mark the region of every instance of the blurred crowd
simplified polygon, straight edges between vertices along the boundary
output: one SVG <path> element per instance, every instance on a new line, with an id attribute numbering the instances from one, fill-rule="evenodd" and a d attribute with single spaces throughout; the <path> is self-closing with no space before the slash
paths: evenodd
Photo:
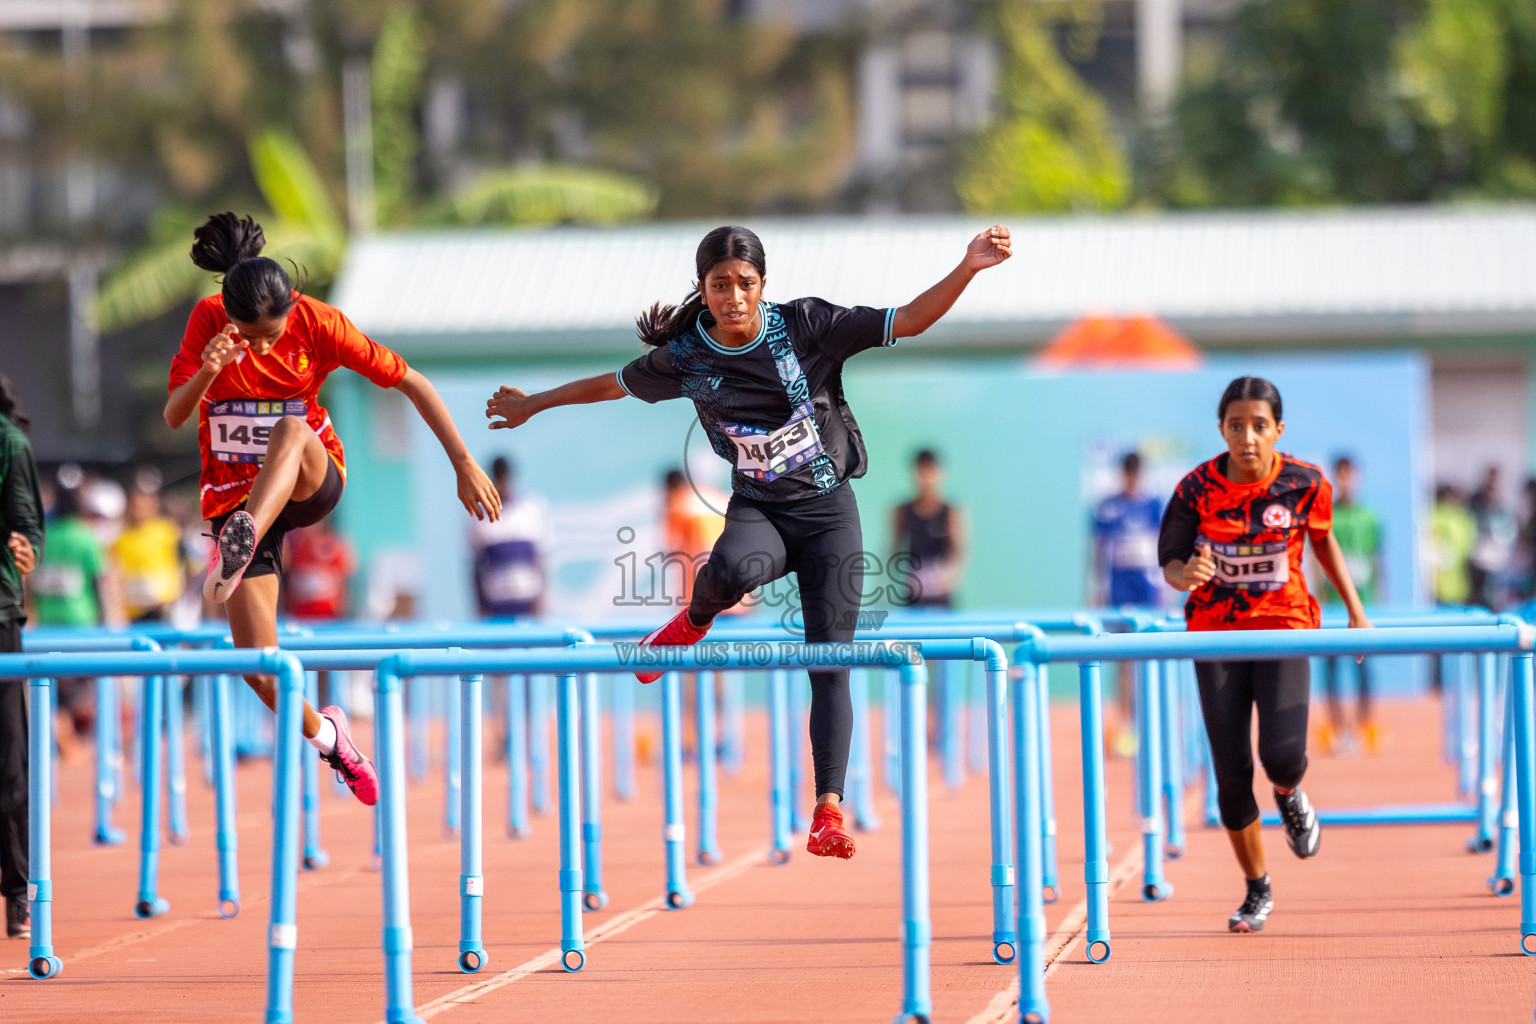
<path id="1" fill-rule="evenodd" d="M 1536 478 L 1527 479 L 1517 504 L 1510 504 L 1497 467 L 1489 467 L 1470 494 L 1445 483 L 1436 488 L 1426 552 L 1432 593 L 1437 604 L 1451 606 L 1474 605 L 1499 611 L 1529 602 L 1536 596 Z"/>

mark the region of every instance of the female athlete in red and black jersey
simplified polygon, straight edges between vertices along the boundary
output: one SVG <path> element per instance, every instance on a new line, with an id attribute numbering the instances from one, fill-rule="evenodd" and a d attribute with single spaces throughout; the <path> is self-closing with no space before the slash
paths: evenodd
<path id="1" fill-rule="evenodd" d="M 1320 606 L 1308 591 L 1302 569 L 1304 541 L 1310 538 L 1316 559 L 1344 599 L 1351 627 L 1370 627 L 1332 530 L 1332 489 L 1319 468 L 1273 450 L 1285 429 L 1279 391 L 1267 380 L 1245 376 L 1232 381 L 1219 402 L 1218 421 L 1229 451 L 1192 471 L 1179 484 L 1164 515 L 1159 542 L 1159 560 L 1167 583 L 1190 594 L 1184 612 L 1190 630 L 1318 628 Z M 1305 772 L 1310 666 L 1305 657 L 1288 660 L 1196 662 L 1197 679 L 1217 782 L 1220 815 L 1247 881 L 1247 897 L 1227 923 L 1234 932 L 1260 931 L 1274 904 L 1261 843 L 1259 809 L 1253 795 L 1253 759 L 1249 725 L 1257 707 L 1259 758 L 1273 787 L 1291 849 L 1301 859 L 1316 855 L 1321 837 L 1317 816 L 1299 785 Z"/>
<path id="2" fill-rule="evenodd" d="M 1011 254 L 1009 232 L 999 224 L 975 236 L 955 270 L 908 304 L 899 308 L 841 307 L 813 297 L 778 303 L 763 300 L 767 262 L 758 236 L 743 227 L 720 227 L 707 234 L 696 251 L 696 286 L 681 307 L 655 307 L 638 321 L 639 336 L 651 349 L 616 373 L 606 373 L 533 395 L 505 386 L 488 401 L 487 417 L 501 417 L 492 427 L 516 427 L 536 413 L 556 406 L 612 400 L 630 395 L 649 403 L 689 397 L 715 452 L 735 468 L 724 530 L 696 578 L 690 605 L 644 640 L 648 646 L 689 646 L 702 639 L 715 617 L 757 588 L 796 572 L 807 642 L 839 642 L 852 640 L 861 592 L 865 556 L 857 506 L 848 480 L 864 475 L 868 454 L 842 389 L 842 363 L 859 352 L 923 333 L 950 309 L 977 272 L 1005 261 Z M 813 855 L 849 858 L 855 851 L 840 811 L 852 723 L 847 670 L 813 670 L 810 727 L 817 801 L 807 848 Z M 636 672 L 642 683 L 661 677 L 659 671 Z"/>
<path id="3" fill-rule="evenodd" d="M 473 460 L 432 384 L 394 353 L 363 335 L 339 310 L 298 292 L 279 263 L 260 256 L 265 237 L 254 220 L 221 212 L 197 230 L 191 256 L 197 267 L 223 274 L 222 291 L 197 303 L 171 368 L 165 420 L 176 429 L 196 413 L 201 457 L 201 506 L 218 539 L 218 549 L 203 589 L 207 600 L 225 604 L 234 645 L 245 648 L 275 646 L 282 544 L 285 532 L 317 523 L 337 506 L 345 483 L 344 452 L 328 415 L 317 399 L 320 386 L 331 372 L 343 366 L 408 396 L 440 441 L 457 471 L 459 499 L 476 518 L 499 516 L 500 502 L 495 488 Z M 304 704 L 303 733 L 364 805 L 377 802 L 377 778 L 372 764 L 353 744 L 344 712 L 334 705 L 318 712 Z M 272 676 L 245 677 L 266 705 L 276 710 L 276 685 Z"/>

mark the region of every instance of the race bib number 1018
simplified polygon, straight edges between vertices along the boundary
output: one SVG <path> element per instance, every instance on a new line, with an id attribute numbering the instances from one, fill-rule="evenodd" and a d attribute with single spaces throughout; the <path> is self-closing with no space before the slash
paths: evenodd
<path id="1" fill-rule="evenodd" d="M 1271 592 L 1282 590 L 1289 578 L 1289 566 L 1287 545 L 1284 541 L 1259 544 L 1237 544 L 1213 542 L 1201 538 L 1200 544 L 1209 543 L 1216 565 L 1216 575 L 1211 582 L 1216 585 L 1244 591 Z"/>
<path id="2" fill-rule="evenodd" d="M 260 463 L 264 460 L 272 429 L 283 416 L 307 417 L 307 405 L 301 400 L 228 400 L 212 404 L 208 412 L 211 452 L 218 461 L 236 463 Z"/>

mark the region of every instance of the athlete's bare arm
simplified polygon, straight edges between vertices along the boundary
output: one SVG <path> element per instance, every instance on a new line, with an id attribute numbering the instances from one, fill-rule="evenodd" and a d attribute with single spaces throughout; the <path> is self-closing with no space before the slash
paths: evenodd
<path id="1" fill-rule="evenodd" d="M 224 328 L 208 342 L 202 354 L 203 364 L 192 378 L 172 391 L 164 410 L 164 419 L 174 430 L 186 423 L 219 373 L 226 366 L 235 361 L 248 346 L 248 342 L 238 334 L 233 324 L 226 324 Z"/>
<path id="2" fill-rule="evenodd" d="M 429 380 L 415 369 L 410 369 L 395 388 L 410 399 L 424 421 L 438 439 L 456 471 L 458 498 L 469 513 L 479 519 L 499 520 L 501 511 L 501 498 L 494 485 L 474 460 L 439 395 Z"/>
<path id="3" fill-rule="evenodd" d="M 1011 256 L 1011 237 L 1008 229 L 1001 225 L 995 225 L 976 236 L 968 245 L 964 258 L 948 275 L 907 304 L 897 309 L 893 325 L 893 336 L 899 338 L 920 335 L 946 314 L 978 272 L 1001 263 Z"/>
<path id="4" fill-rule="evenodd" d="M 1350 576 L 1345 557 L 1331 529 L 1322 543 L 1312 540 L 1312 548 L 1319 565 L 1329 577 L 1345 605 L 1349 616 L 1349 626 L 1353 628 L 1367 628 L 1371 626 Z"/>
<path id="5" fill-rule="evenodd" d="M 521 425 L 538 412 L 565 405 L 585 404 L 622 399 L 627 394 L 620 384 L 616 373 L 610 372 L 574 381 L 549 390 L 531 395 L 517 388 L 502 386 L 487 402 L 486 417 L 491 420 L 490 429 L 510 429 Z"/>

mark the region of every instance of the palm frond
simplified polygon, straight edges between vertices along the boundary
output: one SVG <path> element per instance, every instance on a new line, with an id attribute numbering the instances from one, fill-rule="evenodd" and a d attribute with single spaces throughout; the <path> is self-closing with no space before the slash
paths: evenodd
<path id="1" fill-rule="evenodd" d="M 533 225 L 561 223 L 608 224 L 645 219 L 655 211 L 658 200 L 657 192 L 645 182 L 612 172 L 572 166 L 549 166 L 492 171 L 480 176 L 450 198 L 437 219 L 464 225 L 514 224 Z"/>

